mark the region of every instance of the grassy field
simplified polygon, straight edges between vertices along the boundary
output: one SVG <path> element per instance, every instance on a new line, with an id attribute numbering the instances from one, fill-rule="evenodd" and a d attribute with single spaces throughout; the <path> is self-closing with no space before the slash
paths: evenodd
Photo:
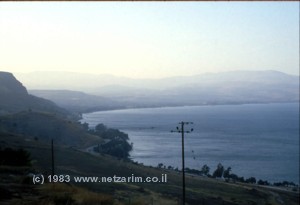
<path id="1" fill-rule="evenodd" d="M 55 174 L 62 175 L 78 176 L 82 176 L 111 177 L 115 175 L 125 177 L 129 177 L 133 175 L 139 177 L 151 177 L 156 176 L 160 178 L 162 174 L 167 174 L 167 183 L 76 183 L 71 179 L 70 183 L 48 183 L 41 185 L 34 185 L 30 184 L 31 180 L 26 176 L 29 172 L 40 173 L 46 176 L 51 174 L 51 144 L 12 134 L 1 134 L 0 136 L 0 147 L 24 148 L 30 152 L 33 166 L 29 168 L 0 167 L 0 192 L 7 193 L 0 195 L 4 204 L 126 204 L 167 204 L 180 204 L 182 190 L 181 183 L 181 173 L 173 171 L 143 166 L 106 155 L 101 155 L 97 156 L 69 147 L 55 144 Z M 187 204 L 208 205 L 284 205 L 299 205 L 299 192 L 255 185 L 236 183 L 230 183 L 219 180 L 196 176 L 186 175 L 186 192 Z M 28 183 L 24 183 L 27 179 Z M 5 192 L 2 190 L 9 190 Z"/>

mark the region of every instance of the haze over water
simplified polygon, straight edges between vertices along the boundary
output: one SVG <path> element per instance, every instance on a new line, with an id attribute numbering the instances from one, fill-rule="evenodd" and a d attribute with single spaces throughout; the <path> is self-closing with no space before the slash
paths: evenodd
<path id="1" fill-rule="evenodd" d="M 134 109 L 95 112 L 83 115 L 82 121 L 89 123 L 90 127 L 94 127 L 97 123 L 102 123 L 109 127 L 116 128 L 128 133 L 130 140 L 134 145 L 131 155 L 132 159 L 146 165 L 157 166 L 158 163 L 162 163 L 167 166 L 170 165 L 181 170 L 181 135 L 178 133 L 171 133 L 170 130 L 176 130 L 179 121 L 190 121 L 194 122 L 194 132 L 185 135 L 185 143 L 186 167 L 192 168 L 200 170 L 205 163 L 211 168 L 211 175 L 220 161 L 226 169 L 230 165 L 233 173 L 247 178 L 253 176 L 257 179 L 268 180 L 269 182 L 292 181 L 298 184 L 299 180 L 299 103 L 282 103 L 280 104 L 261 104 L 202 106 L 198 106 Z M 188 126 L 185 128 L 192 128 Z"/>

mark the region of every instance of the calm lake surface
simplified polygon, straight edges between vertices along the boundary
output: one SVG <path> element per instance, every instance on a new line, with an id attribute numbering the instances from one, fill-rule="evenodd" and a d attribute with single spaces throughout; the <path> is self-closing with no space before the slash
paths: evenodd
<path id="1" fill-rule="evenodd" d="M 200 170 L 205 163 L 211 168 L 210 174 L 216 169 L 218 163 L 222 163 L 225 168 L 230 166 L 233 173 L 247 178 L 253 176 L 257 179 L 267 180 L 271 182 L 285 181 L 292 181 L 299 184 L 299 103 L 284 103 L 280 104 L 256 104 L 234 105 L 200 106 L 173 107 L 159 108 L 133 109 L 109 111 L 105 111 L 83 114 L 82 122 L 88 122 L 91 128 L 100 123 L 102 123 L 109 127 L 120 129 L 122 131 L 128 133 L 130 140 L 134 145 L 131 154 L 132 159 L 146 165 L 156 166 L 160 163 L 181 169 L 181 133 L 171 133 L 170 130 L 176 130 L 179 121 L 190 121 L 195 123 L 191 126 L 187 124 L 186 128 L 194 128 L 194 132 L 185 135 L 185 145 L 186 167 L 192 168 Z"/>

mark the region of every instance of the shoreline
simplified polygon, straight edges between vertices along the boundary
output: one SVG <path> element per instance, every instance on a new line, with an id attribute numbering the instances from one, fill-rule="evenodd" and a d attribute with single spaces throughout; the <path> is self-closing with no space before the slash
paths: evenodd
<path id="1" fill-rule="evenodd" d="M 285 107 L 289 107 L 289 105 L 292 105 L 293 107 L 299 104 L 299 102 L 285 102 L 283 103 L 253 103 L 235 104 L 228 104 L 222 105 L 220 106 L 225 106 L 224 108 L 226 109 L 226 106 L 238 105 L 250 105 L 248 106 L 257 105 L 261 105 L 266 108 L 270 107 L 267 105 L 276 105 L 281 104 Z M 210 107 L 215 106 L 217 105 L 186 105 L 184 106 L 168 106 L 164 107 L 146 108 L 134 108 L 120 109 L 115 111 L 125 110 L 129 110 L 146 109 L 157 109 L 157 110 L 152 112 L 154 112 L 156 113 L 161 111 L 158 109 L 165 108 L 175 108 L 175 109 L 179 107 L 181 108 L 188 107 L 201 107 L 205 106 Z M 137 160 L 138 163 L 145 163 L 146 167 L 147 165 L 151 166 L 151 164 L 147 164 L 145 161 L 141 161 L 132 156 L 132 160 Z M 104 117 L 105 116 L 105 112 L 111 112 L 111 110 L 106 110 L 108 111 L 96 111 L 95 113 L 99 112 L 99 116 L 103 112 Z M 277 182 L 277 180 L 275 179 L 276 180 L 266 179 L 271 182 Z M 299 181 L 297 180 L 290 180 L 294 182 Z M 119 112 L 121 113 L 119 114 L 123 116 L 123 112 Z M 137 144 L 134 143 L 134 148 L 135 148 Z M 158 163 L 161 162 L 166 163 L 163 161 L 156 162 Z M 152 164 L 152 166 L 155 166 L 157 164 Z M 173 167 L 173 164 L 165 164 L 168 165 L 172 165 Z M 146 111 L 147 114 L 150 111 Z M 126 116 L 126 114 L 128 112 L 124 112 Z M 211 165 L 211 167 L 214 167 L 214 165 Z M 118 129 L 120 128 L 116 127 L 114 127 Z M 261 178 L 265 179 L 266 178 L 264 177 Z M 236 108 L 232 108 L 230 109 L 234 109 Z M 130 133 L 125 131 L 126 133 Z M 183 111 L 185 110 L 183 109 L 182 109 Z M 83 122 L 82 119 L 81 122 Z M 105 121 L 102 122 L 105 123 Z M 84 120 L 84 115 L 83 118 Z M 123 131 L 125 130 L 123 130 L 121 129 Z"/>
<path id="2" fill-rule="evenodd" d="M 211 106 L 226 106 L 245 105 L 257 105 L 276 104 L 283 104 L 300 103 L 300 101 L 289 101 L 285 102 L 252 102 L 230 103 L 210 104 L 206 104 L 188 105 L 176 105 L 154 106 L 150 106 L 138 107 L 140 106 L 133 107 L 129 107 L 110 109 L 97 110 L 86 112 L 80 113 L 80 115 L 87 114 L 89 114 L 97 112 L 101 112 L 118 111 L 128 110 L 145 109 L 151 109 L 170 108 L 189 107 Z M 80 121 L 82 118 L 81 116 L 81 118 Z"/>

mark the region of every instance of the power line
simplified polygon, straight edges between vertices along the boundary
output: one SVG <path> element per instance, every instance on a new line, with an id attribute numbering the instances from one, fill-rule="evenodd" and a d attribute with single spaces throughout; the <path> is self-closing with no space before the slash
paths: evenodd
<path id="1" fill-rule="evenodd" d="M 175 131 L 171 130 L 171 132 L 177 132 L 183 134 L 181 135 L 182 137 L 182 204 L 185 205 L 185 169 L 184 152 L 184 133 L 189 133 L 193 131 L 193 128 L 192 128 L 189 130 L 185 131 L 184 129 L 184 125 L 193 124 L 193 122 L 182 122 L 184 121 L 178 123 L 182 126 L 179 127 L 177 126 Z"/>

